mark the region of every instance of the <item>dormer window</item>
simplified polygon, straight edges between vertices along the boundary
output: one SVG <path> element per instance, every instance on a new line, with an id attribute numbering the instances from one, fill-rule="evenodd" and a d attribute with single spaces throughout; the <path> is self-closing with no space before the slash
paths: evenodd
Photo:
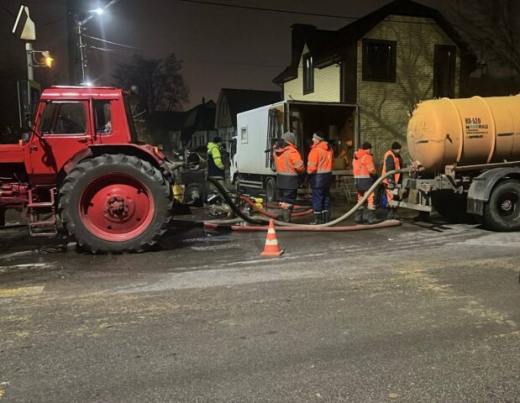
<path id="1" fill-rule="evenodd" d="M 306 95 L 314 92 L 314 67 L 312 54 L 308 53 L 303 56 L 303 93 Z"/>

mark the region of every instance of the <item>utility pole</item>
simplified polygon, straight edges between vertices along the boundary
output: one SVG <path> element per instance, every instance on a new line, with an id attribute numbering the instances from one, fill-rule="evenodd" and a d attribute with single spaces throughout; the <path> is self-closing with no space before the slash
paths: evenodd
<path id="1" fill-rule="evenodd" d="M 34 51 L 32 42 L 26 42 L 26 47 L 27 67 L 29 85 L 29 89 L 28 92 L 30 98 L 30 82 L 35 80 L 34 79 L 33 57 Z"/>
<path id="2" fill-rule="evenodd" d="M 87 80 L 87 63 L 86 54 L 85 49 L 86 51 L 86 46 L 83 42 L 83 38 L 82 34 L 83 26 L 81 21 L 80 20 L 77 24 L 78 39 L 79 45 L 80 67 L 81 83 L 85 83 Z"/>
<path id="3" fill-rule="evenodd" d="M 86 61 L 84 55 L 84 45 L 82 39 L 82 31 L 81 22 L 83 17 L 80 8 L 80 0 L 67 0 L 68 35 L 69 70 L 69 81 L 71 85 L 78 85 L 83 82 L 85 78 L 84 69 L 84 65 Z"/>

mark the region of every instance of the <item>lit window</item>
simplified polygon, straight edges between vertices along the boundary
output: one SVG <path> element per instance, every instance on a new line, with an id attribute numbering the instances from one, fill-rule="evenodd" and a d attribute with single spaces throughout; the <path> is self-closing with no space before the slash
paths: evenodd
<path id="1" fill-rule="evenodd" d="M 303 90 L 304 94 L 308 94 L 314 92 L 314 71 L 313 58 L 311 54 L 306 54 L 303 58 Z"/>

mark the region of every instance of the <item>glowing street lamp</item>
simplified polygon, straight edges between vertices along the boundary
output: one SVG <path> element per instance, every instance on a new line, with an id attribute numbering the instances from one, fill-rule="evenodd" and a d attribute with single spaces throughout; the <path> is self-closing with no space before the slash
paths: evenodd
<path id="1" fill-rule="evenodd" d="M 96 8 L 96 9 L 89 11 L 92 13 L 99 15 L 103 15 L 105 12 L 106 11 L 102 8 Z"/>

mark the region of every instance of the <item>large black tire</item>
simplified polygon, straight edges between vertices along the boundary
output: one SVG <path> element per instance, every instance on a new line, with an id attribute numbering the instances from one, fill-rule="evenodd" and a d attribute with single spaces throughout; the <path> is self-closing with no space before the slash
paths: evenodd
<path id="1" fill-rule="evenodd" d="M 102 253 L 141 252 L 156 244 L 159 237 L 165 233 L 172 218 L 172 208 L 173 198 L 171 186 L 159 169 L 147 162 L 134 156 L 105 154 L 91 159 L 83 160 L 72 169 L 65 179 L 60 189 L 59 207 L 62 219 L 67 228 L 70 235 L 74 236 L 80 246 L 94 253 Z M 84 211 L 85 200 L 89 200 L 89 193 L 101 195 L 104 190 L 110 186 L 117 188 L 120 183 L 131 183 L 133 187 L 128 187 L 136 191 L 133 197 L 139 201 L 135 203 L 134 211 L 148 204 L 153 205 L 153 209 L 144 209 L 143 216 L 147 216 L 141 223 L 141 218 L 137 217 L 135 222 L 125 217 L 129 225 L 139 226 L 135 236 L 124 234 L 119 238 L 107 238 L 103 232 L 99 232 L 97 227 L 90 224 L 91 220 L 103 218 L 99 213 L 92 213 L 89 218 L 90 208 L 94 209 L 94 203 L 89 203 Z M 140 197 L 145 199 L 147 203 L 139 203 Z M 95 190 L 102 187 L 100 191 Z"/>
<path id="2" fill-rule="evenodd" d="M 483 217 L 486 228 L 495 231 L 515 231 L 520 230 L 520 181 L 511 179 L 499 183 L 493 190 L 489 202 L 485 204 Z"/>
<path id="3" fill-rule="evenodd" d="M 270 202 L 278 201 L 279 197 L 278 194 L 278 190 L 277 186 L 276 181 L 274 178 L 268 177 L 270 178 L 267 178 L 265 183 L 266 197 L 267 201 Z"/>

